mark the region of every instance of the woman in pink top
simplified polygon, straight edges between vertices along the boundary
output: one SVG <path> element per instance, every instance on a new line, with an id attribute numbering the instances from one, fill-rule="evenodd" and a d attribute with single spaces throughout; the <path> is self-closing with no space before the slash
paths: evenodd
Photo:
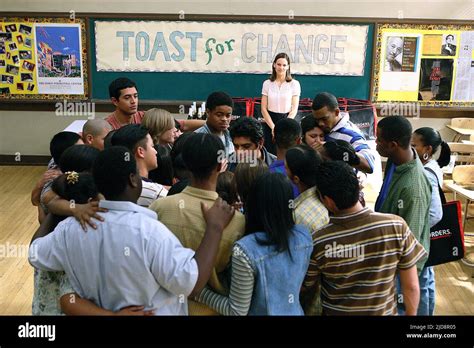
<path id="1" fill-rule="evenodd" d="M 276 150 L 272 140 L 273 129 L 275 125 L 280 119 L 288 117 L 293 118 L 297 115 L 299 100 L 301 89 L 299 82 L 292 78 L 290 70 L 290 61 L 287 53 L 280 53 L 275 56 L 272 66 L 272 74 L 269 79 L 263 83 L 262 92 L 261 112 L 265 121 L 264 128 L 265 142 L 265 146 L 269 152 L 276 154 Z"/>

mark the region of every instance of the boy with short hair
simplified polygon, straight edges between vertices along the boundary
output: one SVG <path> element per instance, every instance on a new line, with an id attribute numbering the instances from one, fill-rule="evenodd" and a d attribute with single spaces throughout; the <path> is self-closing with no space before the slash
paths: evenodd
<path id="1" fill-rule="evenodd" d="M 124 146 L 128 148 L 136 159 L 138 169 L 142 179 L 142 192 L 138 200 L 137 204 L 141 206 L 148 207 L 152 202 L 161 197 L 165 197 L 168 192 L 161 184 L 155 183 L 148 179 L 149 170 L 150 171 L 158 167 L 157 160 L 157 152 L 154 147 L 152 139 L 148 131 L 148 129 L 140 125 L 132 124 L 118 129 L 112 137 L 112 146 Z"/>
<path id="2" fill-rule="evenodd" d="M 219 137 L 225 148 L 225 154 L 228 156 L 234 152 L 234 146 L 228 129 L 231 121 L 233 108 L 233 102 L 231 97 L 224 92 L 213 92 L 208 97 L 206 101 L 206 109 L 207 117 L 205 125 L 199 128 L 194 132 L 198 133 L 213 134 Z"/>
<path id="3" fill-rule="evenodd" d="M 29 260 L 32 266 L 49 271 L 65 271 L 73 288 L 81 298 L 89 299 L 98 306 L 111 311 L 117 311 L 125 307 L 144 303 L 146 311 L 154 309 L 156 315 L 187 315 L 187 297 L 192 294 L 197 294 L 205 285 L 209 278 L 223 230 L 234 214 L 234 209 L 220 200 L 210 209 L 202 205 L 204 216 L 207 222 L 205 235 L 196 251 L 184 248 L 172 233 L 156 219 L 156 214 L 135 204 L 141 192 L 141 178 L 137 170 L 137 163 L 126 147 L 112 147 L 100 153 L 93 167 L 93 176 L 98 189 L 107 198 L 99 204 L 108 210 L 106 220 L 98 224 L 98 229 L 92 233 L 84 233 L 79 223 L 73 218 L 69 218 L 60 223 L 53 232 L 49 233 L 47 224 L 42 225 L 33 237 L 30 249 Z"/>

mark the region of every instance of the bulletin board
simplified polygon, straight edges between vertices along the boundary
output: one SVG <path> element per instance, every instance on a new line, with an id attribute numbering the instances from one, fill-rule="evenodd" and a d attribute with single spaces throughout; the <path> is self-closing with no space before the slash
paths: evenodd
<path id="1" fill-rule="evenodd" d="M 0 17 L 0 100 L 46 100 L 69 99 L 88 99 L 86 35 L 85 19 L 53 18 L 38 18 Z"/>
<path id="2" fill-rule="evenodd" d="M 380 23 L 377 27 L 375 58 L 373 78 L 372 100 L 377 103 L 396 102 L 418 103 L 422 106 L 467 108 L 474 106 L 474 25 L 439 25 L 417 24 L 398 24 Z"/>
<path id="3" fill-rule="evenodd" d="M 96 59 L 100 53 L 103 45 L 96 41 L 101 31 L 99 25 L 107 21 L 117 23 L 112 28 L 117 28 L 125 20 L 136 22 L 137 18 L 90 18 L 90 48 L 94 51 L 91 55 L 90 67 L 91 81 L 91 98 L 95 100 L 109 100 L 108 85 L 116 78 L 124 76 L 136 81 L 141 100 L 180 101 L 185 100 L 205 100 L 210 92 L 217 90 L 223 90 L 235 97 L 261 97 L 262 85 L 271 73 L 271 63 L 265 64 L 266 69 L 264 73 L 227 72 L 205 71 L 178 71 L 170 69 L 159 70 L 159 64 L 155 71 L 138 71 L 125 66 L 121 71 L 112 68 L 108 70 L 101 68 L 102 63 Z M 349 31 L 352 26 L 367 26 L 365 45 L 362 51 L 365 57 L 360 75 L 346 75 L 301 74 L 292 72 L 293 77 L 301 83 L 301 98 L 313 98 L 317 93 L 325 91 L 341 96 L 359 99 L 369 99 L 372 63 L 374 24 L 362 21 L 355 23 L 318 23 L 332 25 L 346 25 Z M 207 16 L 206 20 L 199 21 L 212 24 L 224 22 L 228 23 L 233 22 L 225 20 L 225 16 Z M 157 30 L 142 30 L 150 36 L 150 43 L 149 54 L 153 53 L 153 44 Z M 305 21 L 291 24 L 292 28 L 315 22 L 313 18 L 309 18 Z M 106 32 L 110 42 L 116 42 L 118 34 Z M 132 42 L 139 31 L 129 25 L 126 30 L 133 32 L 135 36 L 129 41 Z M 179 52 L 167 41 L 170 54 Z M 212 59 L 216 60 L 220 57 L 215 46 Z M 120 54 L 116 59 L 106 65 L 117 64 L 122 58 Z M 239 25 L 254 25 L 256 21 L 239 23 Z M 281 25 L 276 17 L 273 26 Z M 161 58 L 161 50 L 156 56 L 156 61 Z M 157 16 L 153 21 L 159 21 L 161 17 Z M 275 38 L 279 37 L 275 32 L 271 32 Z M 105 52 L 111 52 L 110 48 L 104 48 Z M 122 37 L 118 37 L 118 42 L 122 43 Z M 203 50 L 206 40 L 202 39 Z M 174 26 L 174 30 L 178 31 L 180 27 Z M 135 50 L 130 48 L 130 53 L 134 54 Z"/>

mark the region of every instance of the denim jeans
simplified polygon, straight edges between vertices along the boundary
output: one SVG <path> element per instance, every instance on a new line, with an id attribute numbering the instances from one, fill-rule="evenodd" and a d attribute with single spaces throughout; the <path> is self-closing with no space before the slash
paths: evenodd
<path id="1" fill-rule="evenodd" d="M 420 301 L 418 307 L 417 316 L 431 316 L 434 314 L 435 302 L 435 278 L 434 271 L 433 267 L 424 267 L 419 277 L 420 297 Z M 405 315 L 405 310 L 404 303 L 397 302 L 398 315 Z M 397 293 L 402 294 L 401 286 L 400 282 L 399 275 L 397 275 L 396 280 Z"/>

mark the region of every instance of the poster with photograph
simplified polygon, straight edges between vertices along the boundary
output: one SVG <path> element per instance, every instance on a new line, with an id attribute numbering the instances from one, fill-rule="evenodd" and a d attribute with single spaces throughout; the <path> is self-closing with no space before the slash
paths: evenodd
<path id="1" fill-rule="evenodd" d="M 34 78 L 31 80 L 32 88 L 29 90 L 22 88 L 21 73 L 30 72 L 24 67 L 25 58 L 34 63 L 35 59 L 34 53 L 30 48 L 25 45 L 27 38 L 30 42 L 34 39 L 32 34 L 33 23 L 22 23 L 0 22 L 0 28 L 5 31 L 0 31 L 0 89 L 2 89 L 2 95 L 13 94 L 37 94 L 36 82 Z"/>
<path id="2" fill-rule="evenodd" d="M 453 59 L 422 59 L 421 62 L 419 96 L 418 100 L 431 101 L 447 101 L 451 99 L 451 95 L 453 76 Z"/>
<path id="3" fill-rule="evenodd" d="M 443 36 L 443 43 L 444 43 L 441 48 L 441 55 L 446 56 L 456 56 L 457 49 L 456 40 L 456 35 L 451 33 L 444 35 Z"/>
<path id="4" fill-rule="evenodd" d="M 62 18 L 16 18 L 11 17 L 0 20 L 0 99 L 39 99 L 78 98 L 82 99 L 87 98 L 87 71 L 84 67 L 86 60 L 84 52 L 85 44 L 85 20 L 79 18 L 73 24 L 70 19 Z"/>
<path id="5" fill-rule="evenodd" d="M 386 72 L 414 72 L 416 59 L 418 37 L 387 36 L 384 70 Z"/>
<path id="6" fill-rule="evenodd" d="M 420 106 L 453 107 L 474 107 L 474 25 L 441 25 L 384 23 L 378 25 L 378 31 L 374 70 L 374 79 L 372 90 L 372 98 L 374 102 L 417 102 Z"/>
<path id="7" fill-rule="evenodd" d="M 445 34 L 440 33 L 438 34 L 427 34 L 423 35 L 423 45 L 422 54 L 425 56 L 456 56 L 457 48 L 457 34 L 453 33 Z"/>
<path id="8" fill-rule="evenodd" d="M 81 29 L 79 24 L 63 24 L 49 23 L 47 24 L 36 24 L 35 26 L 37 66 L 36 70 L 39 94 L 84 94 L 83 69 L 82 62 Z"/>

